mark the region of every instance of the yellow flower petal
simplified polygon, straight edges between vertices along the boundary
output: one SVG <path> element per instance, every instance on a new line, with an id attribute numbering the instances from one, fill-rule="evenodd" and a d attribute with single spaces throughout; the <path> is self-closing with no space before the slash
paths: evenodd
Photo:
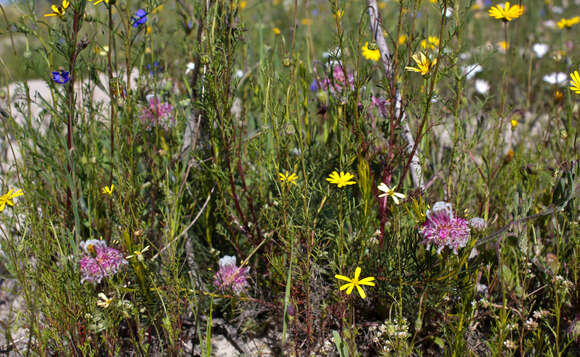
<path id="1" fill-rule="evenodd" d="M 366 298 L 366 294 L 362 288 L 358 285 L 356 287 L 358 292 L 362 299 L 365 299 Z"/>

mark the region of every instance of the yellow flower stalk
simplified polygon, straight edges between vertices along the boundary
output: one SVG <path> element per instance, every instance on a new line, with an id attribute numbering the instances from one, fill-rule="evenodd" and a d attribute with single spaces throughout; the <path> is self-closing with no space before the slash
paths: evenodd
<path id="1" fill-rule="evenodd" d="M 523 15 L 524 11 L 524 6 L 518 5 L 511 5 L 509 1 L 501 5 L 492 6 L 489 10 L 490 17 L 501 20 L 505 22 L 509 22 Z"/>
<path id="2" fill-rule="evenodd" d="M 437 58 L 432 61 L 421 52 L 418 54 L 413 54 L 412 59 L 417 63 L 417 68 L 409 66 L 405 67 L 406 70 L 420 73 L 421 75 L 426 76 L 436 64 Z"/>
<path id="3" fill-rule="evenodd" d="M 350 180 L 355 176 L 349 173 L 345 173 L 341 171 L 340 174 L 336 171 L 333 171 L 326 180 L 332 184 L 336 184 L 339 188 L 345 187 L 344 186 L 356 184 L 356 181 L 352 181 Z"/>
<path id="4" fill-rule="evenodd" d="M 51 7 L 52 13 L 45 14 L 44 16 L 47 17 L 56 16 L 63 17 L 66 13 L 66 11 L 70 5 L 70 2 L 66 0 L 63 0 L 61 6 L 52 5 Z"/>
<path id="5" fill-rule="evenodd" d="M 19 191 L 14 192 L 14 189 L 10 189 L 5 195 L 0 196 L 0 212 L 1 212 L 5 209 L 6 205 L 13 206 L 14 206 L 13 198 L 21 196 L 23 195 L 22 190 L 17 190 Z"/>
<path id="6" fill-rule="evenodd" d="M 345 294 L 350 295 L 355 287 L 356 287 L 359 294 L 362 299 L 366 299 L 366 294 L 360 285 L 375 286 L 374 282 L 375 278 L 371 277 L 364 278 L 359 280 L 359 277 L 362 269 L 358 266 L 355 270 L 355 276 L 351 279 L 345 276 L 336 274 L 335 277 L 337 279 L 346 281 L 349 283 L 340 286 L 340 291 L 347 290 Z"/>
<path id="7" fill-rule="evenodd" d="M 571 90 L 577 94 L 580 94 L 580 75 L 578 71 L 579 70 L 577 70 L 570 74 L 571 79 L 570 82 L 570 90 Z M 0 210 L 1 212 L 1 208 Z"/>
<path id="8" fill-rule="evenodd" d="M 368 42 L 365 42 L 365 44 L 362 48 L 362 54 L 366 59 L 374 61 L 378 61 L 379 60 L 381 55 L 379 50 L 376 46 L 376 44 L 371 44 L 370 46 Z"/>

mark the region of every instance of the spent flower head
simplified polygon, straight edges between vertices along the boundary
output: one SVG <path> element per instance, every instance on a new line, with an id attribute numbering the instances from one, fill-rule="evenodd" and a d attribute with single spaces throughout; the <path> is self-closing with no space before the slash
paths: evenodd
<path id="1" fill-rule="evenodd" d="M 350 173 L 345 173 L 341 171 L 339 174 L 337 171 L 333 171 L 326 180 L 331 183 L 337 185 L 339 189 L 340 188 L 344 187 L 344 186 L 356 184 L 356 181 L 351 181 L 354 177 L 355 176 Z"/>
<path id="2" fill-rule="evenodd" d="M 524 6 L 518 5 L 511 5 L 510 2 L 506 2 L 506 3 L 493 6 L 489 9 L 489 13 L 490 17 L 501 20 L 505 22 L 509 22 L 523 15 L 524 11 Z"/>
<path id="3" fill-rule="evenodd" d="M 346 290 L 347 295 L 350 295 L 354 288 L 356 287 L 359 294 L 362 299 L 366 299 L 366 294 L 360 285 L 375 286 L 375 283 L 373 282 L 375 279 L 374 277 L 370 277 L 359 279 L 361 271 L 361 267 L 356 267 L 354 277 L 351 279 L 345 276 L 336 274 L 335 277 L 337 279 L 346 281 L 349 283 L 340 286 L 340 291 Z"/>

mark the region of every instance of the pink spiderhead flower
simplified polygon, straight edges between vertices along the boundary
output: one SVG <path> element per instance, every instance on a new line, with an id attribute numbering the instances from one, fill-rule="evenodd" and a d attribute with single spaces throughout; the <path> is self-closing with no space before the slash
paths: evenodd
<path id="1" fill-rule="evenodd" d="M 421 227 L 420 231 L 424 239 L 422 243 L 426 244 L 428 249 L 433 243 L 437 248 L 437 253 L 440 253 L 445 247 L 449 247 L 456 254 L 458 248 L 463 248 L 467 244 L 470 234 L 470 229 L 467 220 L 456 217 L 453 211 L 450 203 L 444 202 L 436 202 L 432 209 L 427 211 L 425 223 Z"/>
<path id="2" fill-rule="evenodd" d="M 171 127 L 175 125 L 175 120 L 172 114 L 172 104 L 164 102 L 162 104 L 157 96 L 150 96 L 148 99 L 148 106 L 143 108 L 141 112 L 141 119 L 143 123 L 147 126 L 147 129 L 151 129 L 153 127 L 160 127 L 165 129 L 169 129 Z"/>
<path id="3" fill-rule="evenodd" d="M 247 277 L 248 277 L 249 268 L 237 267 L 235 256 L 225 256 L 218 261 L 219 269 L 214 278 L 214 285 L 223 291 L 230 288 L 237 294 L 243 291 L 248 285 Z"/>
<path id="4" fill-rule="evenodd" d="M 98 283 L 100 283 L 102 279 L 113 275 L 119 271 L 123 265 L 128 264 L 119 250 L 107 246 L 106 241 L 91 239 L 80 243 L 80 246 L 83 251 L 84 255 L 79 262 L 82 276 L 81 283 L 88 281 Z"/>
<path id="5" fill-rule="evenodd" d="M 352 92 L 354 89 L 354 74 L 350 73 L 344 71 L 342 66 L 338 64 L 335 64 L 332 70 L 332 74 L 329 78 L 323 79 L 320 83 L 321 89 L 328 92 L 332 95 L 339 94 L 343 92 L 346 88 L 350 88 Z"/>

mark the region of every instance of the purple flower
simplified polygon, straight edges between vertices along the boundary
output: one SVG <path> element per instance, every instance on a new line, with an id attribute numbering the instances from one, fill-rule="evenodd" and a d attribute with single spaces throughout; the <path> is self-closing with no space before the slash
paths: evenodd
<path id="1" fill-rule="evenodd" d="M 147 22 L 147 13 L 144 9 L 140 9 L 136 11 L 135 16 L 132 16 L 131 19 L 132 26 L 135 28 L 139 27 L 138 26 Z"/>
<path id="2" fill-rule="evenodd" d="M 350 88 L 350 90 L 354 90 L 354 77 L 352 73 L 345 73 L 343 70 L 342 66 L 337 64 L 333 66 L 332 74 L 330 78 L 324 79 L 320 82 L 321 89 L 327 91 L 332 95 L 342 93 L 346 88 Z"/>
<path id="3" fill-rule="evenodd" d="M 437 252 L 440 253 L 447 246 L 456 253 L 458 248 L 466 247 L 470 234 L 470 229 L 467 220 L 461 218 L 455 217 L 451 204 L 446 202 L 436 202 L 432 209 L 427 211 L 426 215 L 427 219 L 420 229 L 420 233 L 422 234 L 424 239 L 422 243 L 426 244 L 428 249 L 433 243 L 437 248 Z"/>
<path id="4" fill-rule="evenodd" d="M 313 80 L 310 85 L 310 91 L 315 92 L 318 90 L 318 85 L 316 81 L 317 80 Z"/>
<path id="5" fill-rule="evenodd" d="M 119 271 L 123 265 L 128 264 L 119 250 L 107 246 L 106 241 L 91 239 L 80 243 L 80 246 L 84 253 L 84 255 L 79 262 L 82 276 L 81 283 L 88 281 L 98 283 L 100 283 L 102 279 L 113 275 Z"/>
<path id="6" fill-rule="evenodd" d="M 52 74 L 52 80 L 57 83 L 60 84 L 64 84 L 68 82 L 69 80 L 69 72 L 62 70 L 58 70 L 60 71 L 53 71 Z"/>
<path id="7" fill-rule="evenodd" d="M 161 103 L 159 99 L 155 96 L 150 96 L 148 99 L 148 106 L 143 108 L 141 114 L 141 118 L 142 122 L 146 125 L 148 129 L 157 126 L 167 129 L 171 127 L 175 124 L 175 120 L 172 114 L 172 108 L 171 104 L 167 103 Z"/>
<path id="8" fill-rule="evenodd" d="M 225 256 L 218 261 L 219 269 L 214 278 L 214 285 L 221 290 L 231 289 L 234 293 L 238 294 L 244 290 L 248 285 L 247 277 L 248 277 L 249 268 L 237 267 L 235 256 Z"/>

